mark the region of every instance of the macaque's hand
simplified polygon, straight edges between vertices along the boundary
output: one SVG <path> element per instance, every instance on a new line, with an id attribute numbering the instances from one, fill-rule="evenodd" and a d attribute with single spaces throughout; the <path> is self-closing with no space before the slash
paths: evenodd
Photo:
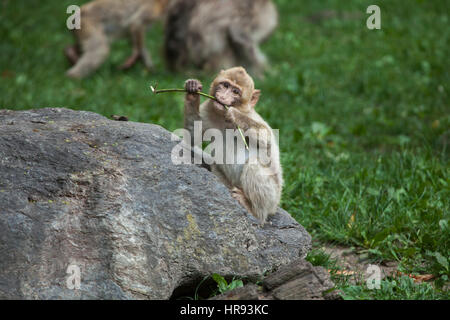
<path id="1" fill-rule="evenodd" d="M 233 107 L 229 107 L 229 108 L 225 113 L 225 119 L 227 122 L 232 123 L 234 124 L 236 121 L 236 114 L 237 110 Z"/>
<path id="2" fill-rule="evenodd" d="M 185 90 L 190 94 L 195 94 L 200 91 L 202 90 L 202 85 L 200 81 L 195 79 L 188 79 L 185 83 Z"/>

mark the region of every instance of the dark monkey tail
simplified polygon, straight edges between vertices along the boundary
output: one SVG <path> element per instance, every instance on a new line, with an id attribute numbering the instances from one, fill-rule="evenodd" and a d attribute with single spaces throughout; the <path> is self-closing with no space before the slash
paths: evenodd
<path id="1" fill-rule="evenodd" d="M 165 58 L 170 70 L 175 71 L 183 67 L 187 62 L 187 47 L 188 25 L 192 14 L 198 1 L 192 0 L 186 1 L 180 0 L 174 2 L 169 9 L 167 17 L 165 30 L 164 53 Z"/>

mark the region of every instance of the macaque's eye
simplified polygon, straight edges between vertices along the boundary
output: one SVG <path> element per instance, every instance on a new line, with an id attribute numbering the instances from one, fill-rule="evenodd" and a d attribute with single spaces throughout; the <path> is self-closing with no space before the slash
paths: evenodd
<path id="1" fill-rule="evenodd" d="M 226 89 L 227 88 L 229 87 L 229 84 L 226 82 L 224 82 L 223 85 Z"/>
<path id="2" fill-rule="evenodd" d="M 238 95 L 240 95 L 240 93 L 239 89 L 235 88 L 232 90 L 233 94 Z"/>

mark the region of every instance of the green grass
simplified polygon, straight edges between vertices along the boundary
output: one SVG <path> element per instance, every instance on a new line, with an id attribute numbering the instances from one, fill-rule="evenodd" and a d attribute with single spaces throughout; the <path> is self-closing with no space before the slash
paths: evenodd
<path id="1" fill-rule="evenodd" d="M 419 300 L 449 300 L 448 292 L 442 290 L 438 283 L 431 284 L 425 282 L 419 283 L 415 283 L 413 279 L 404 275 L 395 277 L 391 275 L 381 280 L 379 289 L 374 288 L 370 289 L 365 282 L 364 275 L 348 275 L 342 274 L 343 267 L 339 265 L 339 262 L 320 249 L 313 249 L 308 253 L 307 260 L 316 266 L 322 266 L 330 271 L 331 277 L 336 286 L 334 290 L 340 290 L 339 295 L 345 300 Z"/>
<path id="2" fill-rule="evenodd" d="M 381 280 L 380 287 L 378 290 L 372 289 L 373 290 L 367 289 L 364 283 L 356 285 L 347 286 L 341 289 L 343 290 L 342 297 L 346 300 L 433 300 L 448 299 L 448 295 L 447 295 L 435 290 L 431 284 L 427 283 L 414 283 L 414 280 L 406 276 L 394 279 L 392 278 Z"/>
<path id="3" fill-rule="evenodd" d="M 448 281 L 450 237 L 449 221 L 450 175 L 449 163 L 450 111 L 449 104 L 450 36 L 449 21 L 450 3 L 446 1 L 376 1 L 381 8 L 382 30 L 366 29 L 366 8 L 374 1 L 356 0 L 297 1 L 279 0 L 280 26 L 263 48 L 272 63 L 271 68 L 264 80 L 255 81 L 263 93 L 257 108 L 274 128 L 280 129 L 280 144 L 286 184 L 282 204 L 318 241 L 329 241 L 359 247 L 375 261 L 398 260 L 402 271 L 409 273 L 433 273 L 437 280 L 428 288 L 419 290 L 402 280 L 386 284 L 386 290 L 377 291 L 373 298 L 439 298 L 441 285 Z M 125 40 L 114 44 L 110 58 L 95 75 L 82 81 L 74 81 L 63 77 L 68 64 L 61 52 L 73 39 L 65 27 L 67 5 L 85 3 L 77 0 L 29 1 L 2 0 L 0 8 L 0 108 L 21 109 L 44 107 L 66 107 L 97 112 L 108 116 L 112 114 L 126 115 L 133 121 L 157 123 L 172 131 L 182 125 L 182 95 L 151 95 L 148 85 L 157 82 L 160 88 L 181 86 L 187 77 L 196 77 L 208 84 L 213 75 L 197 74 L 174 74 L 167 71 L 162 58 L 162 27 L 159 23 L 146 35 L 156 66 L 155 72 L 148 73 L 140 65 L 125 73 L 117 70 L 118 65 L 130 54 L 130 48 Z M 306 17 L 324 10 L 335 10 L 339 16 L 317 23 L 310 22 Z M 346 297 L 367 298 L 367 289 L 346 289 Z"/>

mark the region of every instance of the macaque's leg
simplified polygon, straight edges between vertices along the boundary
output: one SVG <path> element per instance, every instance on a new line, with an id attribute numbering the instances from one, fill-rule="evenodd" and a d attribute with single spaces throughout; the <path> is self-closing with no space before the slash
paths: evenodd
<path id="1" fill-rule="evenodd" d="M 131 35 L 132 49 L 132 53 L 130 57 L 120 66 L 120 69 L 129 69 L 141 58 L 146 68 L 150 70 L 153 66 L 153 63 L 149 54 L 145 46 L 145 30 L 142 26 L 138 28 L 134 29 L 133 28 L 130 34 Z"/>
<path id="2" fill-rule="evenodd" d="M 132 53 L 127 59 L 127 60 L 118 68 L 123 70 L 131 68 L 137 61 L 139 58 L 138 38 L 138 34 L 134 31 L 131 31 L 130 35 L 131 39 L 132 49 Z"/>
<path id="3" fill-rule="evenodd" d="M 267 171 L 263 171 L 260 165 L 245 165 L 241 178 L 242 184 L 242 190 L 249 202 L 251 207 L 251 213 L 262 222 L 266 220 L 269 215 L 275 213 L 280 199 L 280 188 L 275 182 L 272 176 L 266 174 Z"/>
<path id="4" fill-rule="evenodd" d="M 229 32 L 232 45 L 236 52 L 237 56 L 243 57 L 249 69 L 250 69 L 259 76 L 261 76 L 267 64 L 267 60 L 265 56 L 259 48 L 258 44 L 249 35 L 244 32 L 240 26 L 236 25 L 237 26 L 231 26 Z"/>
<path id="5" fill-rule="evenodd" d="M 82 49 L 83 53 L 77 62 L 72 68 L 67 71 L 67 76 L 74 78 L 82 78 L 88 75 L 97 69 L 106 59 L 109 53 L 109 45 L 108 41 L 106 37 L 103 33 L 96 33 L 91 36 L 85 40 L 82 44 Z"/>
<path id="6" fill-rule="evenodd" d="M 140 56 L 143 62 L 145 67 L 150 71 L 153 67 L 153 62 L 149 53 L 145 45 L 145 30 L 146 29 L 142 28 L 138 31 L 138 48 Z"/>
<path id="7" fill-rule="evenodd" d="M 238 201 L 249 213 L 253 214 L 252 211 L 251 205 L 249 201 L 242 190 L 236 187 L 234 187 L 233 189 L 232 187 L 231 193 L 232 197 Z"/>
<path id="8" fill-rule="evenodd" d="M 67 46 L 64 50 L 65 55 L 69 61 L 72 65 L 76 64 L 76 63 L 79 59 L 79 55 L 76 44 L 71 46 Z"/>
<path id="9" fill-rule="evenodd" d="M 74 38 L 74 44 L 66 47 L 64 50 L 64 53 L 67 58 L 71 64 L 71 65 L 75 65 L 79 59 L 80 57 L 81 52 L 80 47 L 80 43 L 79 39 L 82 34 L 81 30 L 73 30 L 72 34 Z"/>

